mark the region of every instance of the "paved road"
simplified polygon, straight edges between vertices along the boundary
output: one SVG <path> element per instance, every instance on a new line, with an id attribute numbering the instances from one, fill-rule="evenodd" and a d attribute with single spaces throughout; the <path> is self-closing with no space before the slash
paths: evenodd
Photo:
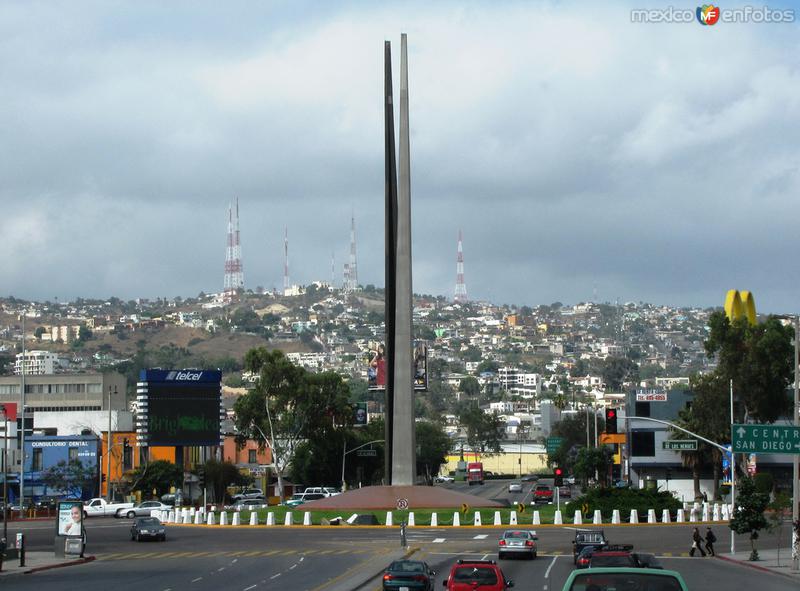
<path id="1" fill-rule="evenodd" d="M 70 587 L 88 591 L 142 589 L 147 591 L 225 589 L 246 591 L 279 590 L 322 591 L 349 569 L 359 569 L 369 562 L 379 561 L 400 547 L 398 528 L 266 528 L 204 528 L 168 526 L 168 542 L 135 543 L 128 536 L 129 521 L 109 518 L 94 518 L 87 521 L 88 553 L 96 555 L 98 560 L 87 565 L 41 573 L 32 576 L 3 581 L 3 588 L 42 591 L 63 589 L 67 580 Z M 689 548 L 691 526 L 673 526 L 603 527 L 611 543 L 631 543 L 639 550 L 660 555 L 666 566 L 684 573 L 694 589 L 723 588 L 722 583 L 737 585 L 758 580 L 758 591 L 783 590 L 791 586 L 760 582 L 778 578 L 716 560 L 684 558 Z M 463 528 L 410 528 L 407 541 L 442 574 L 459 557 L 495 557 L 496 540 L 502 528 Z M 539 527 L 539 558 L 535 561 L 502 561 L 508 576 L 517 580 L 519 589 L 558 590 L 572 568 L 571 547 L 574 527 Z M 26 523 L 24 527 L 30 550 L 52 550 L 54 522 Z M 762 549 L 774 544 L 774 536 L 764 535 L 760 541 Z M 719 539 L 725 539 L 725 528 L 721 525 L 716 528 Z M 11 538 L 19 526 L 10 523 Z M 742 549 L 748 542 L 742 538 L 737 542 Z"/>

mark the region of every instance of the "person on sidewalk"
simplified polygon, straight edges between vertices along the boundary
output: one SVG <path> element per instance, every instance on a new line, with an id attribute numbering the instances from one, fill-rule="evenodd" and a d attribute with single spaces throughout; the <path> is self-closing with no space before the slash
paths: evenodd
<path id="1" fill-rule="evenodd" d="M 703 549 L 703 539 L 697 527 L 694 527 L 692 537 L 692 545 L 690 550 L 689 555 L 693 557 L 696 550 L 698 550 L 703 558 L 707 555 Z"/>
<path id="2" fill-rule="evenodd" d="M 705 537 L 705 546 L 706 550 L 711 557 L 715 556 L 714 544 L 716 541 L 716 537 L 712 530 L 708 525 L 707 530 Z"/>

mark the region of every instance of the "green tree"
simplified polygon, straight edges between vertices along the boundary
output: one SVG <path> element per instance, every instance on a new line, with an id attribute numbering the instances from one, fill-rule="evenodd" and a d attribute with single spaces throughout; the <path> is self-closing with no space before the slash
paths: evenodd
<path id="1" fill-rule="evenodd" d="M 142 491 L 145 497 L 149 497 L 155 490 L 155 496 L 159 497 L 169 492 L 171 487 L 180 487 L 183 483 L 184 476 L 182 467 L 165 460 L 157 460 L 140 466 L 130 473 L 123 476 L 122 489 L 129 491 Z"/>
<path id="2" fill-rule="evenodd" d="M 211 489 L 214 502 L 222 503 L 226 501 L 226 489 L 230 486 L 244 486 L 250 483 L 251 479 L 240 472 L 236 465 L 229 461 L 218 461 L 214 459 L 210 459 L 203 465 L 205 472 L 205 480 L 207 488 Z"/>
<path id="3" fill-rule="evenodd" d="M 451 444 L 450 439 L 440 424 L 434 422 L 420 421 L 415 423 L 415 431 L 417 447 L 417 474 L 422 474 L 428 484 L 432 484 L 433 478 L 439 471 L 441 465 L 446 463 Z"/>
<path id="4" fill-rule="evenodd" d="M 467 376 L 460 381 L 458 391 L 468 398 L 477 398 L 480 393 L 480 384 L 476 378 L 472 376 Z"/>
<path id="5" fill-rule="evenodd" d="M 245 367 L 259 376 L 254 388 L 238 399 L 234 405 L 238 440 L 254 439 L 262 446 L 270 447 L 278 483 L 278 495 L 284 499 L 283 478 L 300 444 L 307 441 L 312 443 L 327 440 L 337 428 L 347 427 L 352 424 L 353 416 L 349 389 L 340 376 L 332 372 L 311 374 L 291 363 L 280 350 L 251 349 L 245 356 Z"/>
<path id="6" fill-rule="evenodd" d="M 759 422 L 771 423 L 791 410 L 791 401 L 786 389 L 793 379 L 793 327 L 783 326 L 777 318 L 771 316 L 761 323 L 752 326 L 745 318 L 730 322 L 724 312 L 719 311 L 712 314 L 709 319 L 709 335 L 704 345 L 708 356 L 717 356 L 718 366 L 715 373 L 726 382 L 733 381 L 735 414 L 739 421 L 749 418 Z"/>
<path id="7" fill-rule="evenodd" d="M 93 496 L 97 489 L 97 473 L 96 468 L 83 465 L 81 460 L 76 459 L 68 461 L 62 460 L 42 473 L 42 481 L 49 490 L 48 494 L 63 492 L 67 497 L 86 498 Z"/>
<path id="8" fill-rule="evenodd" d="M 469 405 L 460 412 L 459 420 L 461 425 L 466 431 L 467 444 L 474 452 L 486 455 L 501 452 L 500 437 L 500 430 L 503 423 L 496 413 L 485 413 L 477 405 Z"/>
<path id="9" fill-rule="evenodd" d="M 480 362 L 476 370 L 478 374 L 486 372 L 496 373 L 501 365 L 497 361 L 491 360 L 485 360 Z"/>
<path id="10" fill-rule="evenodd" d="M 603 364 L 602 377 L 605 384 L 613 391 L 618 391 L 622 389 L 624 382 L 633 381 L 638 381 L 638 365 L 628 359 L 620 357 L 608 357 Z"/>
<path id="11" fill-rule="evenodd" d="M 755 561 L 759 560 L 755 542 L 759 536 L 759 531 L 767 527 L 768 523 L 764 513 L 769 504 L 769 494 L 758 492 L 752 478 L 740 478 L 737 489 L 736 504 L 729 526 L 737 534 L 750 534 L 751 550 L 750 560 Z"/>
<path id="12" fill-rule="evenodd" d="M 597 474 L 599 483 L 607 483 L 608 477 L 608 469 L 612 461 L 612 454 L 609 448 L 604 446 L 589 448 L 580 448 L 577 453 L 574 464 L 574 473 L 586 483 Z"/>

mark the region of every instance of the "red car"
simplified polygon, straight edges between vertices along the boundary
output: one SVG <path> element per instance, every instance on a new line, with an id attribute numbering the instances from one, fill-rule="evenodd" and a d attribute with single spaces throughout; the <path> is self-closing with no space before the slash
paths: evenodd
<path id="1" fill-rule="evenodd" d="M 514 586 L 513 581 L 506 579 L 502 571 L 493 560 L 460 560 L 452 567 L 447 579 L 443 582 L 443 586 L 449 591 L 504 591 Z"/>

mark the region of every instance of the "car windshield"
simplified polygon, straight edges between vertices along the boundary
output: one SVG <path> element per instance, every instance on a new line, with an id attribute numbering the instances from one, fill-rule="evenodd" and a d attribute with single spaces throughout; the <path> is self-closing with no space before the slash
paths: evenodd
<path id="1" fill-rule="evenodd" d="M 497 577 L 494 569 L 483 567 L 464 567 L 456 569 L 452 579 L 457 582 L 465 582 L 483 584 L 497 584 Z"/>
<path id="2" fill-rule="evenodd" d="M 676 577 L 668 575 L 664 576 L 648 574 L 632 573 L 598 573 L 586 572 L 575 577 L 568 591 L 609 591 L 632 590 L 661 591 L 682 591 L 682 586 Z"/>
<path id="3" fill-rule="evenodd" d="M 601 543 L 604 541 L 603 534 L 597 533 L 585 533 L 583 534 L 578 534 L 576 537 L 576 541 L 586 543 Z"/>
<path id="4" fill-rule="evenodd" d="M 139 525 L 142 526 L 155 526 L 160 525 L 160 521 L 156 518 L 143 518 L 139 520 Z"/>
<path id="5" fill-rule="evenodd" d="M 529 536 L 528 532 L 522 531 L 511 531 L 509 532 L 505 532 L 504 537 L 506 538 L 527 539 Z"/>
<path id="6" fill-rule="evenodd" d="M 390 564 L 389 570 L 393 571 L 406 572 L 424 572 L 424 568 L 422 563 L 413 561 L 398 561 Z"/>

